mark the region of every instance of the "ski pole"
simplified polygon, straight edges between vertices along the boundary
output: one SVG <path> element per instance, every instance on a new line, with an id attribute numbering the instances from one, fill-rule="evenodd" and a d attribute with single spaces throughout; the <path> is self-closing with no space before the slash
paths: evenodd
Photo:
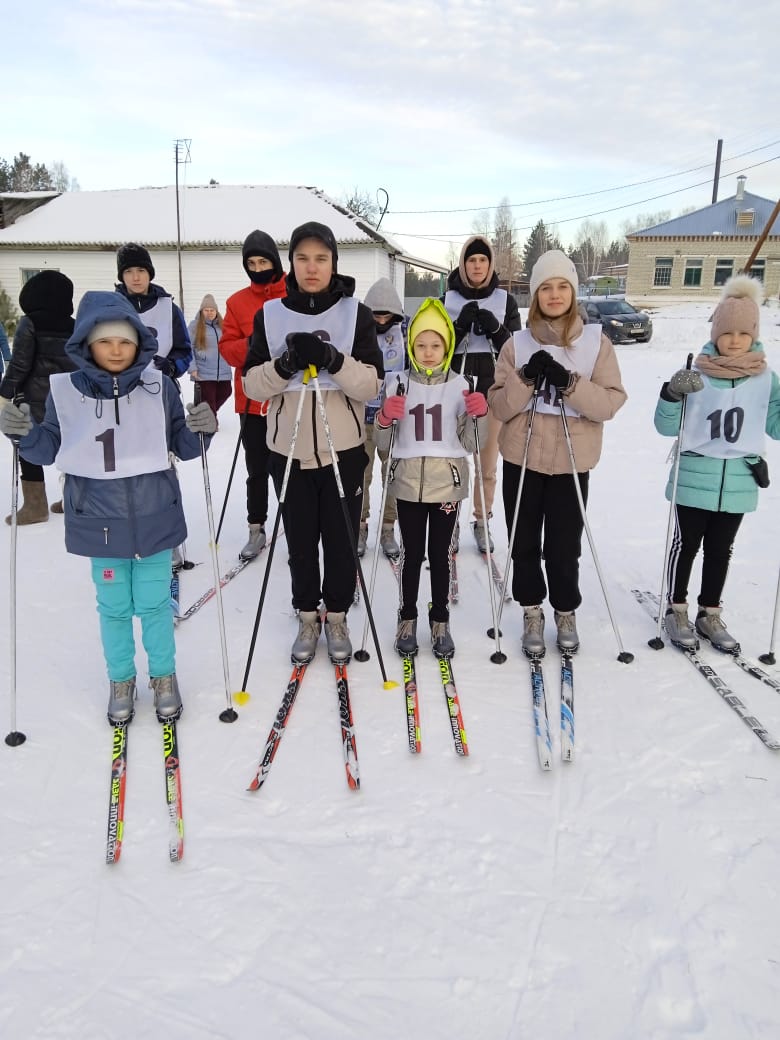
<path id="1" fill-rule="evenodd" d="M 224 680 L 227 706 L 219 715 L 220 722 L 231 723 L 237 720 L 238 715 L 233 706 L 230 687 L 229 666 L 221 590 L 217 542 L 214 521 L 214 517 L 204 434 L 199 434 L 204 488 L 210 543 L 210 550 L 214 580 L 219 629 Z M 201 389 L 197 382 L 194 391 L 194 404 L 201 402 Z"/>
<path id="2" fill-rule="evenodd" d="M 309 372 L 313 381 L 320 417 L 324 428 L 333 466 L 341 507 L 347 530 L 347 534 L 362 591 L 366 602 L 366 610 L 371 629 L 378 661 L 385 689 L 391 689 L 397 686 L 396 682 L 388 679 L 381 652 L 372 609 L 359 556 L 358 555 L 354 529 L 350 518 L 338 461 L 329 424 L 315 365 L 309 365 Z"/>
<path id="3" fill-rule="evenodd" d="M 672 479 L 672 485 L 666 535 L 659 602 L 658 625 L 655 637 L 648 641 L 648 645 L 655 650 L 663 649 L 665 645 L 661 636 L 664 615 L 665 601 L 667 593 L 669 558 L 671 546 L 674 519 L 676 512 L 676 506 L 681 450 L 681 444 L 684 428 L 687 400 L 687 395 L 683 395 L 681 406 L 680 420 Z M 686 364 L 686 369 L 691 369 L 693 358 L 693 353 L 689 353 Z"/>
<path id="4" fill-rule="evenodd" d="M 509 537 L 507 557 L 502 583 L 502 595 L 498 606 L 496 632 L 500 624 L 503 611 L 504 599 L 506 591 L 509 586 L 509 575 L 512 562 L 512 554 L 519 514 L 520 503 L 527 467 L 527 459 L 543 378 L 541 372 L 536 378 L 531 403 L 521 466 L 518 488 L 515 500 L 513 515 Z M 488 635 L 493 639 L 494 631 L 488 629 Z"/>
<path id="5" fill-rule="evenodd" d="M 778 621 L 778 615 L 780 608 L 780 573 L 779 571 L 776 593 L 773 620 L 770 641 L 770 650 L 765 654 L 759 655 L 759 661 L 765 664 L 774 665 L 776 661 L 774 650 L 775 650 L 776 636 Z"/>
<path id="6" fill-rule="evenodd" d="M 246 407 L 241 415 L 238 436 L 229 475 L 221 511 L 217 528 L 216 536 L 218 541 L 219 539 L 234 475 L 239 451 L 241 444 L 246 421 L 246 417 L 249 413 L 250 401 L 247 399 Z"/>
<path id="7" fill-rule="evenodd" d="M 502 664 L 506 662 L 507 658 L 506 654 L 502 652 L 500 642 L 501 633 L 499 627 L 492 570 L 492 557 L 489 534 L 482 465 L 480 453 L 480 443 L 478 423 L 477 417 L 473 417 L 475 444 L 474 460 L 482 512 L 482 520 L 487 559 L 489 592 L 495 644 L 495 650 L 490 659 L 493 663 Z M 465 376 L 472 393 L 474 389 L 473 376 Z"/>
<path id="8" fill-rule="evenodd" d="M 397 424 L 397 420 L 394 420 L 391 427 L 390 439 L 387 458 L 385 478 L 383 485 L 379 516 L 383 518 L 387 496 L 389 471 L 392 460 L 393 449 Z M 370 655 L 365 648 L 368 635 L 369 621 L 369 615 L 367 610 L 364 625 L 361 648 L 354 655 L 355 659 L 364 663 L 370 659 Z M 375 543 L 369 587 L 369 601 L 373 598 L 380 545 L 380 540 L 378 537 Z M 396 395 L 403 395 L 405 390 L 400 377 L 398 377 Z"/>
<path id="9" fill-rule="evenodd" d="M 9 662 L 10 678 L 10 722 L 11 728 L 5 739 L 6 744 L 13 747 L 18 746 L 25 742 L 27 736 L 16 728 L 17 677 L 16 596 L 17 528 L 18 497 L 19 489 L 19 451 L 18 444 L 14 439 L 12 454 L 11 532 L 10 557 L 10 609 L 9 624 L 10 646 Z"/>
<path id="10" fill-rule="evenodd" d="M 565 412 L 565 403 L 562 393 L 559 397 L 559 404 L 562 423 L 572 470 L 572 475 L 581 516 L 588 540 L 594 564 L 602 589 L 606 605 L 617 643 L 619 651 L 617 660 L 622 663 L 631 663 L 634 659 L 633 653 L 626 651 L 623 647 L 620 635 L 610 603 L 604 579 L 599 563 L 595 545 L 587 518 L 585 507 L 577 471 L 574 453 Z"/>
<path id="11" fill-rule="evenodd" d="M 287 459 L 278 501 L 278 505 L 261 590 L 248 653 L 241 691 L 237 694 L 237 698 L 248 699 L 249 695 L 246 690 L 265 600 L 280 522 L 293 460 L 307 387 L 309 372 L 303 374 L 303 385 L 300 389 Z"/>

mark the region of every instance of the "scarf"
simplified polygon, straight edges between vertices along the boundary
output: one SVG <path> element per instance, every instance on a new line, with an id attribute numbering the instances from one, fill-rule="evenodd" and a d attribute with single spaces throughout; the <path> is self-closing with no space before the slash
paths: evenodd
<path id="1" fill-rule="evenodd" d="M 751 350 L 750 352 L 734 357 L 730 357 L 701 353 L 697 358 L 695 364 L 697 369 L 705 375 L 712 378 L 729 379 L 737 379 L 760 374 L 766 369 L 766 360 L 764 352 L 760 350 Z"/>

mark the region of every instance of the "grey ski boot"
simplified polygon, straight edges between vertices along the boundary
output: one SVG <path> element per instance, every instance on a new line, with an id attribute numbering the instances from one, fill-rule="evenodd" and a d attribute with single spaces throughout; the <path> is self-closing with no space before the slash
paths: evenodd
<path id="1" fill-rule="evenodd" d="M 110 695 L 108 704 L 107 715 L 109 722 L 115 725 L 123 725 L 132 721 L 135 712 L 134 703 L 136 695 L 136 677 L 124 681 L 110 681 Z"/>
<path id="2" fill-rule="evenodd" d="M 328 655 L 333 664 L 347 664 L 352 657 L 352 646 L 347 625 L 345 612 L 327 612 L 324 624 Z"/>
<path id="3" fill-rule="evenodd" d="M 239 558 L 246 561 L 254 559 L 266 545 L 266 534 L 264 524 L 249 524 L 249 537 L 247 542 L 239 553 Z"/>
<path id="4" fill-rule="evenodd" d="M 431 631 L 432 653 L 438 658 L 450 658 L 454 656 L 455 652 L 455 645 L 450 630 L 448 620 L 436 620 L 431 617 L 429 612 L 429 622 Z"/>
<path id="5" fill-rule="evenodd" d="M 183 707 L 179 690 L 176 673 L 160 677 L 151 677 L 149 685 L 154 691 L 154 704 L 157 717 L 160 722 L 169 722 L 178 719 L 182 713 Z"/>
<path id="6" fill-rule="evenodd" d="M 688 617 L 688 603 L 671 603 L 668 607 L 664 619 L 664 626 L 668 637 L 672 643 L 684 650 L 696 650 L 700 646 L 695 631 Z"/>
<path id="7" fill-rule="evenodd" d="M 726 653 L 736 654 L 740 653 L 740 644 L 728 631 L 721 617 L 721 607 L 712 608 L 706 607 L 698 611 L 695 624 L 695 628 L 699 635 L 708 640 L 714 648 Z"/>
<path id="8" fill-rule="evenodd" d="M 299 630 L 291 650 L 291 659 L 293 664 L 309 663 L 314 658 L 321 631 L 322 624 L 319 611 L 298 611 Z"/>
<path id="9" fill-rule="evenodd" d="M 391 559 L 397 558 L 400 554 L 400 548 L 395 537 L 394 524 L 384 524 L 381 529 L 380 538 L 380 547 L 385 556 Z"/>
<path id="10" fill-rule="evenodd" d="M 357 543 L 357 555 L 362 558 L 365 554 L 367 546 L 368 532 L 368 526 L 367 522 L 361 522 L 360 524 Z"/>
<path id="11" fill-rule="evenodd" d="M 576 627 L 575 611 L 563 612 L 554 611 L 554 618 L 557 629 L 557 646 L 561 652 L 573 654 L 579 649 L 579 639 Z"/>
<path id="12" fill-rule="evenodd" d="M 488 524 L 487 540 L 485 536 L 485 525 L 481 519 L 473 522 L 472 527 L 477 546 L 479 552 L 485 554 L 488 552 L 488 543 L 491 554 L 494 550 L 494 544 Z"/>
<path id="13" fill-rule="evenodd" d="M 397 652 L 402 656 L 412 657 L 418 652 L 418 645 L 416 629 L 417 627 L 417 618 L 407 619 L 399 618 L 394 647 Z"/>
<path id="14" fill-rule="evenodd" d="M 545 620 L 541 606 L 528 606 L 523 608 L 524 612 L 524 629 L 522 637 L 522 650 L 529 658 L 539 658 L 544 656 L 546 650 L 544 638 L 544 630 Z"/>

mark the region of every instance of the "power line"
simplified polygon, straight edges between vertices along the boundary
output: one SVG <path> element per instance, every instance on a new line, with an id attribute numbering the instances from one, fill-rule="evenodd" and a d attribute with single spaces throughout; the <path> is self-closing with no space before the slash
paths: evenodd
<path id="1" fill-rule="evenodd" d="M 673 173 L 630 183 L 623 185 L 587 192 L 521 203 L 508 204 L 508 208 L 513 209 L 523 207 L 547 204 L 589 197 L 623 190 L 681 176 L 714 166 L 712 161 L 704 164 Z M 482 206 L 448 209 L 410 210 L 388 210 L 388 215 L 425 215 L 439 213 L 454 213 L 477 212 L 502 208 L 502 204 L 490 206 Z M 731 161 L 776 145 L 780 140 L 776 140 L 763 145 L 721 160 L 725 162 Z"/>

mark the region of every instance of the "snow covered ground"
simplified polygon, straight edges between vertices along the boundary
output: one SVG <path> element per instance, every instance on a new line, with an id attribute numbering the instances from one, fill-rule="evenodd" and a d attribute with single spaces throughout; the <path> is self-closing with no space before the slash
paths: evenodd
<path id="1" fill-rule="evenodd" d="M 506 665 L 490 663 L 488 573 L 465 531 L 458 560 L 461 597 L 451 620 L 458 649 L 454 663 L 471 755 L 456 757 L 435 661 L 423 647 L 419 657 L 423 754 L 408 752 L 402 690 L 384 691 L 376 659 L 349 667 L 362 785 L 356 794 L 345 785 L 333 671 L 322 648 L 307 675 L 270 777 L 258 794 L 246 791 L 290 672 L 288 651 L 294 630 L 283 541 L 276 555 L 248 689 L 252 696 L 234 726 L 218 721 L 226 700 L 214 601 L 178 629 L 178 671 L 187 709 L 179 726 L 187 849 L 181 864 L 168 862 L 160 726 L 153 717 L 140 649 L 138 714 L 130 729 L 125 844 L 119 865 L 104 865 L 111 736 L 104 714 L 107 692 L 88 565 L 64 552 L 61 517 L 18 532 L 18 725 L 29 737 L 18 749 L 2 745 L 0 772 L 0 1035 L 7 1040 L 142 1038 L 174 1040 L 440 1040 L 659 1040 L 697 1036 L 713 1040 L 769 1040 L 780 1034 L 778 755 L 768 751 L 676 650 L 649 650 L 654 624 L 633 599 L 631 588 L 659 589 L 668 508 L 663 496 L 670 442 L 656 435 L 651 419 L 659 384 L 707 340 L 709 302 L 659 309 L 651 344 L 617 348 L 630 401 L 606 431 L 603 460 L 592 477 L 589 518 L 622 641 L 637 657 L 631 666 L 617 663 L 617 645 L 589 550 L 583 552 L 582 650 L 576 660 L 576 761 L 541 772 L 533 740 L 528 668 L 519 650 L 520 610 L 509 603 L 503 621 Z M 773 482 L 740 530 L 725 598 L 725 619 L 750 656 L 768 650 L 779 560 L 780 449 L 767 448 Z M 266 557 L 246 569 L 224 592 L 232 691 L 241 685 Z M 181 466 L 195 569 L 181 575 L 184 607 L 212 583 L 201 467 L 197 461 Z M 780 696 L 705 649 L 703 653 L 773 734 L 780 735 Z M 396 599 L 392 571 L 380 560 L 374 606 L 387 670 L 402 679 L 392 644 Z M 208 460 L 218 516 L 239 426 L 226 407 Z M 232 564 L 245 536 L 241 459 L 220 546 L 222 571 Z M 779 312 L 765 307 L 761 327 L 771 365 L 780 370 Z M 551 648 L 545 668 L 551 717 L 558 719 L 557 656 Z M 349 614 L 354 644 L 361 642 L 364 614 L 361 606 Z M 8 660 L 3 657 L 1 707 L 9 709 Z M 496 521 L 497 552 L 503 567 L 507 531 Z M 2 524 L 3 573 L 7 573 L 9 530 Z M 3 596 L 0 626 L 8 631 L 8 596 Z M 56 497 L 56 474 L 47 474 L 50 498 Z"/>

